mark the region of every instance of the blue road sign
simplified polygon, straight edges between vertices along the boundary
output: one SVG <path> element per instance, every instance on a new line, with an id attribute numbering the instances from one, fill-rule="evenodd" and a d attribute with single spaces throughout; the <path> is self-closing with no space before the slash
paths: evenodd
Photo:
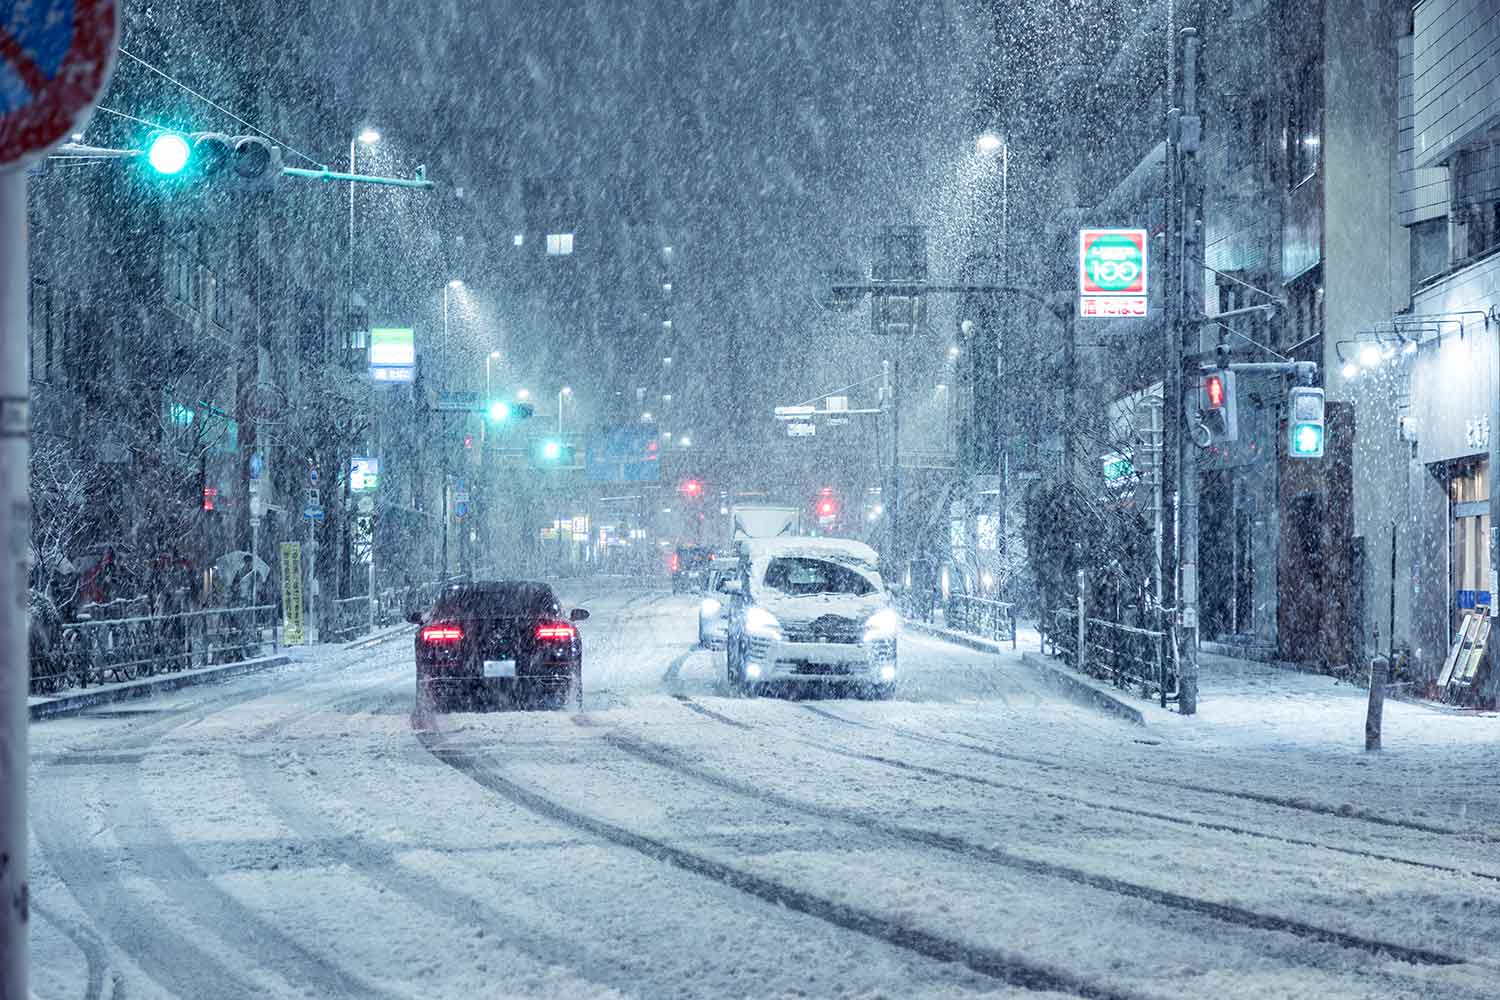
<path id="1" fill-rule="evenodd" d="M 16 163 L 42 153 L 80 128 L 105 85 L 113 65 L 118 29 L 116 0 L 38 0 L 30 3 L 9 3 L 0 11 L 0 166 Z"/>
<path id="2" fill-rule="evenodd" d="M 320 507 L 308 507 L 304 508 L 303 515 L 306 520 L 319 521 L 323 519 L 325 515 L 324 510 Z"/>

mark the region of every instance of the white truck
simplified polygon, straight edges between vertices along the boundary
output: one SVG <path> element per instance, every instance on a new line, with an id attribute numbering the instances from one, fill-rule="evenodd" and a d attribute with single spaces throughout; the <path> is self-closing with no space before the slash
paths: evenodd
<path id="1" fill-rule="evenodd" d="M 802 509 L 796 506 L 763 504 L 736 504 L 731 509 L 731 548 L 737 548 L 739 542 L 749 539 L 759 539 L 785 537 L 796 537 L 802 534 Z"/>

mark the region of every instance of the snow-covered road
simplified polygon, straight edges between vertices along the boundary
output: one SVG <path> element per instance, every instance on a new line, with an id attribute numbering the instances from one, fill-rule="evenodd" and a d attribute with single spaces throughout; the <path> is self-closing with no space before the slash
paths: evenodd
<path id="1" fill-rule="evenodd" d="M 722 684 L 724 654 L 696 650 L 693 599 L 582 583 L 564 597 L 587 607 L 585 711 L 469 714 L 413 719 L 411 635 L 307 653 L 287 668 L 32 727 L 33 988 L 39 997 L 971 997 L 1035 995 L 1102 997 L 1496 997 L 1500 992 L 1500 799 L 1494 743 L 1470 749 L 1493 763 L 1489 785 L 1453 794 L 1442 759 L 1401 761 L 1400 780 L 1380 778 L 1357 753 L 1233 752 L 1203 736 L 1134 728 L 1058 701 L 1012 661 L 907 634 L 897 695 L 892 702 L 731 697 Z"/>

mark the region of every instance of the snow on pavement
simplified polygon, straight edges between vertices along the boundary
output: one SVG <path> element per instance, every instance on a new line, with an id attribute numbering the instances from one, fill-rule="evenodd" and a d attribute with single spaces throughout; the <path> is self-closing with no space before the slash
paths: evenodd
<path id="1" fill-rule="evenodd" d="M 694 649 L 696 599 L 581 580 L 560 588 L 567 604 L 585 606 L 585 712 L 505 712 L 413 719 L 410 633 L 381 643 L 299 650 L 293 665 L 262 675 L 33 727 L 34 984 L 38 996 L 517 996 L 572 997 L 817 996 L 1488 997 L 1500 963 L 1471 946 L 1500 932 L 1500 866 L 1493 781 L 1463 786 L 1464 810 L 1450 807 L 1452 769 L 1494 768 L 1493 745 L 1467 729 L 1459 740 L 1427 736 L 1373 762 L 1344 746 L 1340 723 L 1284 712 L 1268 730 L 1247 707 L 1235 718 L 1205 684 L 1205 715 L 1133 727 L 1057 700 L 1013 660 L 906 634 L 894 700 L 728 696 L 722 653 Z"/>

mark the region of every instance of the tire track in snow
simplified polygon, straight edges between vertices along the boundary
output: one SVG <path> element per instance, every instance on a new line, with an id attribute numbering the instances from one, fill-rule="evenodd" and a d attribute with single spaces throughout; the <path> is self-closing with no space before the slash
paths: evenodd
<path id="1" fill-rule="evenodd" d="M 320 987 L 320 995 L 336 995 L 325 988 L 338 987 L 348 996 L 386 996 L 320 959 L 263 922 L 221 890 L 209 887 L 207 877 L 149 814 L 140 781 L 142 762 L 162 737 L 259 699 L 298 690 L 369 662 L 355 658 L 326 671 L 326 665 L 303 664 L 302 676 L 211 696 L 178 708 L 168 709 L 122 739 L 104 740 L 96 748 L 115 752 L 130 769 L 128 776 L 110 774 L 111 787 L 123 777 L 130 792 L 116 801 L 110 824 L 118 829 L 121 803 L 130 814 L 124 826 L 145 824 L 155 834 L 154 847 L 143 852 L 138 845 L 122 844 L 124 853 L 137 860 L 146 877 L 195 915 L 195 922 L 216 930 L 230 926 L 223 918 L 247 916 L 253 926 L 257 945 L 278 944 L 284 953 L 268 964 L 263 953 L 252 956 L 254 966 L 274 965 L 313 974 L 302 979 Z M 105 934 L 155 981 L 178 995 L 254 1000 L 265 995 L 262 985 L 237 976 L 214 955 L 189 943 L 164 923 L 153 923 L 151 901 L 126 902 L 134 898 L 117 871 L 79 873 L 54 865 L 54 872 L 94 922 L 103 921 Z M 91 834 L 67 814 L 67 805 L 54 796 L 35 801 L 33 828 L 43 855 L 63 859 Z M 189 892 L 193 891 L 214 915 L 207 920 Z M 113 996 L 123 996 L 123 986 L 116 981 Z"/>
<path id="2" fill-rule="evenodd" d="M 771 792 L 699 766 L 668 747 L 613 732 L 603 738 L 613 746 L 646 762 L 689 776 L 714 787 L 808 815 L 846 823 L 1036 875 L 1055 878 L 1254 929 L 1284 932 L 1299 937 L 1423 965 L 1462 965 L 1466 960 L 1431 950 L 1389 942 L 1216 901 L 1160 889 L 979 845 L 950 835 L 878 821 L 855 811 L 817 805 Z"/>
<path id="3" fill-rule="evenodd" d="M 919 733 L 886 723 L 871 723 L 849 718 L 816 706 L 802 705 L 800 707 L 825 719 L 858 728 L 888 732 L 912 741 L 965 750 L 1000 759 L 1043 767 L 1050 770 L 1101 777 L 1155 787 L 1163 786 L 1196 793 L 1244 800 L 1291 810 L 1388 827 L 1491 843 L 1500 843 L 1500 838 L 1477 830 L 1464 830 L 1357 809 L 1349 809 L 1312 800 L 1209 785 L 1158 776 L 1144 778 L 1134 774 L 1085 769 L 1034 756 L 1005 751 L 981 744 Z"/>
<path id="4" fill-rule="evenodd" d="M 100 1000 L 103 993 L 105 972 L 108 968 L 105 945 L 91 929 L 74 923 L 53 912 L 50 907 L 39 904 L 34 898 L 28 903 L 30 911 L 55 927 L 75 945 L 84 954 L 87 970 L 84 1000 Z"/>
<path id="5" fill-rule="evenodd" d="M 639 982 L 641 970 L 624 967 L 589 949 L 586 943 L 564 938 L 519 923 L 514 915 L 504 914 L 475 897 L 448 888 L 438 879 L 406 869 L 395 857 L 393 851 L 376 844 L 351 840 L 334 822 L 300 798 L 295 803 L 282 793 L 288 786 L 267 758 L 241 758 L 240 765 L 248 786 L 292 832 L 314 846 L 312 851 L 333 864 L 344 864 L 362 876 L 433 915 L 458 921 L 468 919 L 499 933 L 498 940 L 531 957 L 543 967 L 556 963 L 556 956 L 583 953 L 588 969 L 608 969 L 607 983 L 573 968 L 579 979 L 627 993 Z M 361 695 L 365 704 L 378 705 L 401 680 L 369 688 Z M 262 730 L 263 738 L 275 740 L 306 715 L 286 719 Z"/>
<path id="6" fill-rule="evenodd" d="M 1329 851 L 1372 860 L 1496 882 L 1500 882 L 1500 873 L 1458 867 L 1364 849 L 1299 838 L 1224 822 L 1173 815 L 1137 807 L 1105 802 L 1043 787 L 1003 781 L 962 772 L 911 763 L 803 737 L 793 737 L 797 742 L 836 755 L 882 765 L 909 772 L 956 780 L 1026 795 L 1041 795 L 1061 802 L 1184 826 L 1193 827 Z M 705 716 L 741 729 L 754 729 L 754 726 L 707 709 L 685 696 L 677 696 L 677 700 L 685 707 Z M 801 706 L 820 716 L 861 728 L 875 730 L 885 728 L 839 716 L 814 706 Z"/>
<path id="7" fill-rule="evenodd" d="M 1090 1000 L 1135 1000 L 1140 994 L 1086 982 L 1068 973 L 1000 950 L 977 947 L 903 924 L 894 919 L 775 882 L 574 810 L 506 778 L 486 765 L 481 757 L 469 751 L 444 746 L 440 735 L 419 729 L 417 738 L 434 757 L 488 790 L 532 812 L 673 867 L 710 880 L 777 907 L 782 907 L 937 961 L 961 964 L 983 975 L 1029 990 L 1061 992 Z"/>

